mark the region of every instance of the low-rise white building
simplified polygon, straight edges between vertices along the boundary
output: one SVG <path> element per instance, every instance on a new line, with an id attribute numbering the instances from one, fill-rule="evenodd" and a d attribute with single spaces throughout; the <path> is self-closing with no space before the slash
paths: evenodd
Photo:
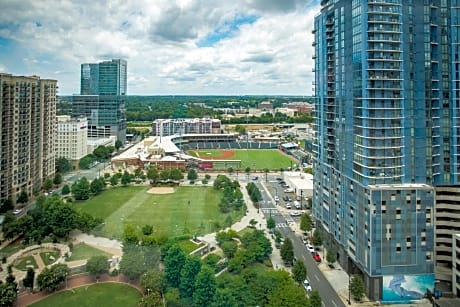
<path id="1" fill-rule="evenodd" d="M 308 173 L 284 171 L 283 174 L 283 178 L 286 183 L 290 188 L 294 189 L 295 194 L 302 197 L 312 197 L 313 193 L 313 175 Z"/>
<path id="2" fill-rule="evenodd" d="M 111 146 L 115 146 L 116 138 L 116 136 L 111 136 L 107 138 L 88 138 L 87 145 L 87 152 L 88 154 L 93 153 L 94 150 L 99 146 L 106 146 L 104 147 Z"/>
<path id="3" fill-rule="evenodd" d="M 63 157 L 72 162 L 78 161 L 78 160 L 87 155 L 87 140 L 88 122 L 86 118 L 72 118 L 68 115 L 57 116 L 56 152 L 56 158 Z"/>

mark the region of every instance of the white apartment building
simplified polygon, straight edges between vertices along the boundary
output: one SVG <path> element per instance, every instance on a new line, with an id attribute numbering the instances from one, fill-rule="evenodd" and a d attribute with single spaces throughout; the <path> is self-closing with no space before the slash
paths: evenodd
<path id="1" fill-rule="evenodd" d="M 153 122 L 152 127 L 152 132 L 153 136 L 167 136 L 177 134 L 221 134 L 221 122 L 219 119 L 203 118 L 179 118 L 177 119 L 158 119 Z"/>
<path id="2" fill-rule="evenodd" d="M 73 162 L 79 162 L 77 161 L 88 154 L 87 147 L 88 139 L 87 135 L 88 131 L 88 122 L 86 118 L 72 118 L 68 115 L 64 115 L 60 116 L 57 116 L 57 126 L 56 149 L 56 158 L 63 157 Z"/>

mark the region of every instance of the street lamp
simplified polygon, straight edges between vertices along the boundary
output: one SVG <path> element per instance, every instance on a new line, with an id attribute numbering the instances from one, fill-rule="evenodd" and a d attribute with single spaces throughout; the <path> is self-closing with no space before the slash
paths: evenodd
<path id="1" fill-rule="evenodd" d="M 350 287 L 351 283 L 351 272 L 349 272 L 348 277 L 349 277 L 348 280 L 348 305 L 351 305 L 351 297 L 350 293 L 351 291 L 350 292 L 351 286 Z"/>

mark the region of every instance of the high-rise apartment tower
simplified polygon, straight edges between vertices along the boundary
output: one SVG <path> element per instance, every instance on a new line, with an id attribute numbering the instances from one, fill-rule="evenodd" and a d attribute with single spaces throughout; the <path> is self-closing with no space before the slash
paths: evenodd
<path id="1" fill-rule="evenodd" d="M 56 106 L 57 80 L 40 79 L 36 76 L 26 77 L 0 73 L 0 108 L 1 112 L 0 123 L 1 130 L 0 143 L 0 203 L 8 199 L 15 202 L 21 192 L 27 193 L 29 197 L 42 188 L 43 182 L 46 178 L 51 178 L 55 172 L 55 146 Z"/>
<path id="2" fill-rule="evenodd" d="M 458 43 L 460 18 L 460 1 L 436 0 L 425 1 L 403 0 L 322 0 L 320 14 L 316 16 L 314 28 L 316 113 L 315 118 L 315 145 L 313 213 L 318 227 L 324 230 L 327 239 L 338 247 L 339 262 L 350 272 L 362 273 L 370 298 L 385 301 L 418 299 L 434 286 L 435 221 L 434 216 L 435 192 L 436 186 L 457 186 L 460 181 L 460 126 L 458 122 L 460 80 Z M 406 281 L 419 286 L 419 291 L 402 293 L 407 289 Z"/>

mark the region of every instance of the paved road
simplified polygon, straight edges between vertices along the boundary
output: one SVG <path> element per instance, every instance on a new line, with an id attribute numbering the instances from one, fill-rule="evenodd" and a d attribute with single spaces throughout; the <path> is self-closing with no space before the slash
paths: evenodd
<path id="1" fill-rule="evenodd" d="M 308 278 L 314 290 L 318 290 L 322 299 L 323 306 L 332 307 L 345 307 L 341 299 L 320 270 L 310 254 L 306 249 L 300 238 L 292 231 L 291 227 L 289 227 L 288 222 L 294 220 L 290 217 L 276 212 L 280 212 L 277 209 L 272 196 L 267 193 L 259 181 L 255 181 L 261 192 L 263 200 L 261 208 L 267 219 L 271 215 L 275 220 L 278 230 L 282 233 L 283 237 L 289 237 L 293 244 L 295 255 L 298 261 L 303 261 L 306 265 Z M 272 178 L 268 178 L 269 182 Z M 282 193 L 277 195 L 282 195 Z"/>

